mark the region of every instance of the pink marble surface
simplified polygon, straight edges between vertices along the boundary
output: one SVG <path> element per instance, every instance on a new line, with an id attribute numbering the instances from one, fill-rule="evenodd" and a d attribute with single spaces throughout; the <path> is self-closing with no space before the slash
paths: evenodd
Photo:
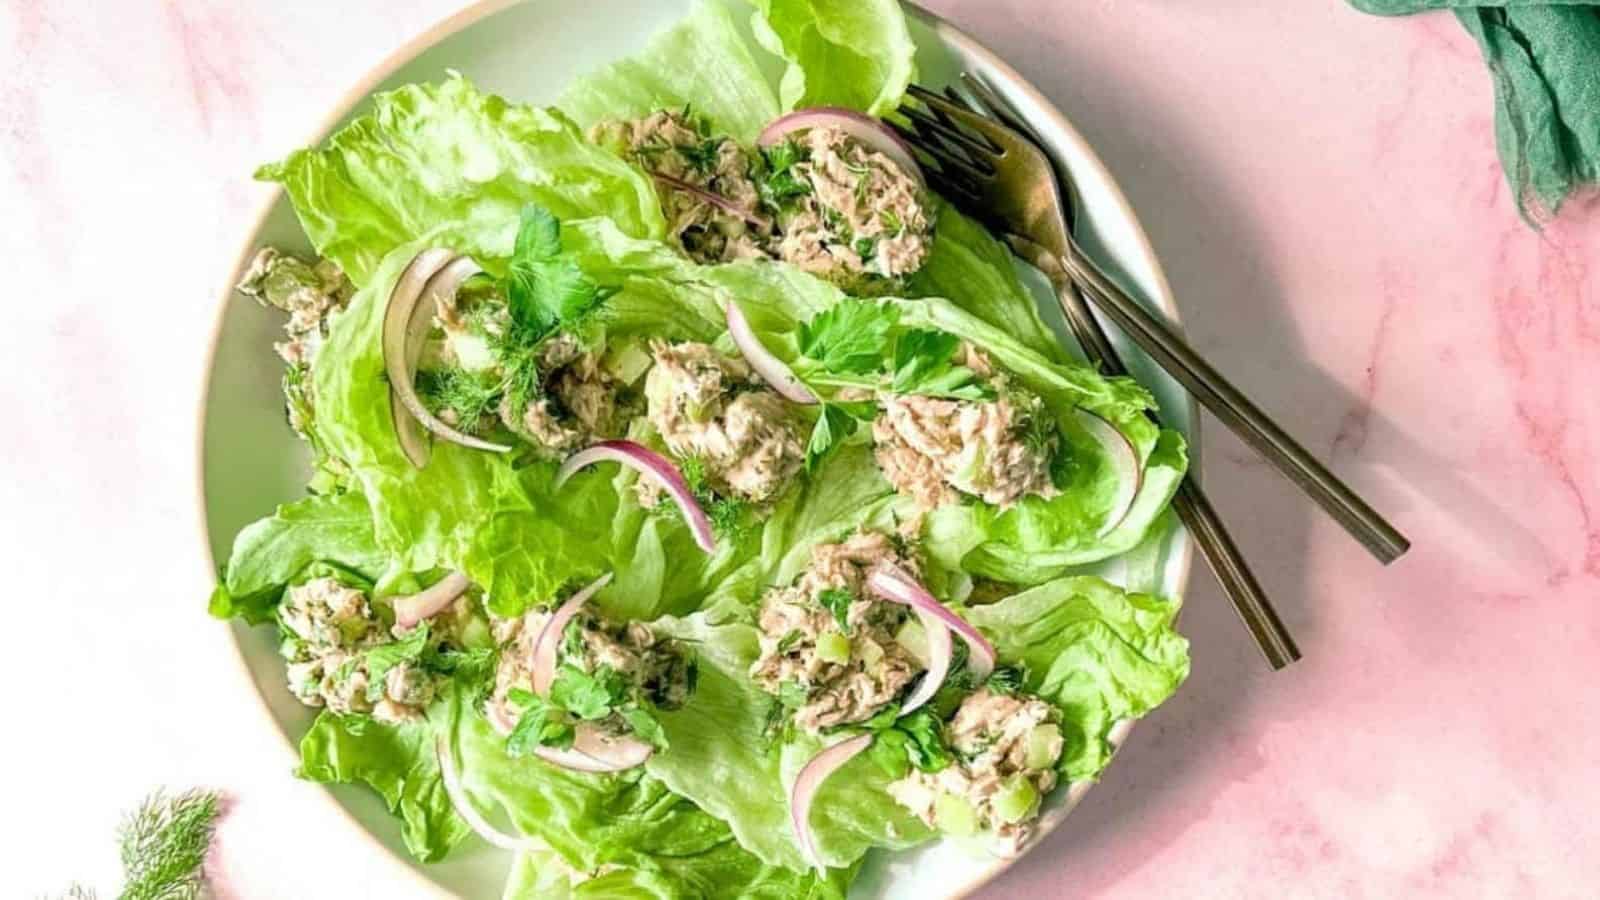
<path id="1" fill-rule="evenodd" d="M 1072 820 L 982 897 L 1591 897 L 1600 889 L 1600 474 L 1600 202 L 1578 207 L 1541 235 L 1518 222 L 1492 152 L 1490 89 L 1475 48 L 1446 16 L 1395 22 L 1358 15 L 1337 2 L 1262 3 L 1257 0 L 939 0 L 929 3 L 1005 55 L 1052 96 L 1097 147 L 1139 211 L 1176 290 L 1195 343 L 1409 532 L 1416 549 L 1384 570 L 1216 425 L 1205 433 L 1206 481 L 1307 654 L 1291 671 L 1269 675 L 1208 577 L 1197 573 L 1184 620 L 1196 657 L 1190 684 L 1145 724 Z M 11 0 L 0 7 L 0 204 L 11 326 L 0 331 L 7 440 L 0 442 L 0 541 L 13 613 L 0 671 L 14 694 L 9 714 L 7 847 L 0 880 L 17 897 L 61 889 L 74 879 L 113 885 L 115 817 L 154 783 L 221 785 L 238 795 L 220 861 L 237 897 L 379 894 L 382 874 L 340 848 L 363 846 L 349 821 L 306 823 L 318 789 L 286 778 L 288 754 L 236 681 L 195 675 L 234 666 L 223 632 L 194 623 L 206 580 L 193 561 L 192 404 L 217 285 L 261 193 L 247 178 L 253 164 L 297 142 L 349 84 L 400 43 L 455 9 L 454 0 L 282 4 L 209 0 L 88 4 Z M 196 728 L 196 708 L 227 727 Z"/>

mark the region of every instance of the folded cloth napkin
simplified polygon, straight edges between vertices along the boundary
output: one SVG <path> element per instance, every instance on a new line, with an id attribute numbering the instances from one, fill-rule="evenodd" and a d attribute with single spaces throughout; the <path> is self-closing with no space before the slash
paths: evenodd
<path id="1" fill-rule="evenodd" d="M 1600 181 L 1600 0 L 1350 0 L 1357 9 L 1381 15 L 1399 15 L 1450 8 L 1479 44 L 1495 82 L 1497 143 L 1501 161 L 1523 215 L 1535 223 L 1553 216 L 1572 190 Z"/>

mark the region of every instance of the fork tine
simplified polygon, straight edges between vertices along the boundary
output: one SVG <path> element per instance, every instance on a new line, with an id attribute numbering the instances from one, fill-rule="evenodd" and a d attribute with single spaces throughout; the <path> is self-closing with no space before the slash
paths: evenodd
<path id="1" fill-rule="evenodd" d="M 975 164 L 979 164 L 992 170 L 994 161 L 999 154 L 988 142 L 980 137 L 973 137 L 946 119 L 942 120 L 920 110 L 904 105 L 899 111 L 909 118 L 918 129 L 930 132 L 961 147 Z"/>
<path id="2" fill-rule="evenodd" d="M 983 108 L 975 110 L 979 115 L 985 115 L 1038 142 L 1038 136 L 1031 126 L 1017 115 L 1013 107 L 980 77 L 969 71 L 963 71 L 960 75 L 960 79 L 971 99 Z"/>
<path id="3" fill-rule="evenodd" d="M 907 86 L 907 92 L 928 107 L 935 113 L 958 123 L 962 121 L 962 117 L 974 115 L 970 111 L 951 101 L 944 96 L 914 83 Z"/>
<path id="4" fill-rule="evenodd" d="M 982 193 L 974 187 L 955 178 L 944 172 L 929 170 L 926 174 L 930 188 L 951 201 L 964 212 L 973 217 L 987 220 L 991 218 L 987 213 L 982 202 Z"/>
<path id="5" fill-rule="evenodd" d="M 890 121 L 886 123 L 912 147 L 932 160 L 941 172 L 948 175 L 953 174 L 964 179 L 972 185 L 970 191 L 977 193 L 981 191 L 981 185 L 992 179 L 995 171 L 991 165 L 987 172 L 947 149 L 938 137 L 925 134 Z"/>

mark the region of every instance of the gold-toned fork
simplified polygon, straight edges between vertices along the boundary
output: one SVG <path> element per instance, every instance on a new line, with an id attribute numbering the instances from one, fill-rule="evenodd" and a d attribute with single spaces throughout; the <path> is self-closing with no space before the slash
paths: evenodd
<path id="1" fill-rule="evenodd" d="M 1199 358 L 1108 279 L 1084 255 L 1072 237 L 1068 219 L 1072 210 L 1068 172 L 1058 181 L 1054 164 L 1033 141 L 1018 132 L 1028 127 L 1003 99 L 981 82 L 964 73 L 965 92 L 952 90 L 949 98 L 913 85 L 910 93 L 928 109 L 905 105 L 899 110 L 912 124 L 907 128 L 891 122 L 907 141 L 935 164 L 927 172 L 931 185 L 971 215 L 999 227 L 1017 252 L 1052 279 L 1065 317 L 1087 359 L 1111 375 L 1126 371 L 1111 341 L 1077 289 L 1081 282 L 1103 307 L 1132 304 L 1137 312 L 1109 316 L 1137 339 L 1154 325 L 1169 346 L 1174 343 L 1195 360 Z M 1271 666 L 1278 670 L 1299 659 L 1301 653 L 1213 507 L 1193 478 L 1185 478 L 1174 500 L 1174 509 L 1192 534 L 1235 609 Z M 1223 421 L 1241 420 L 1246 410 L 1263 422 L 1266 417 L 1245 399 L 1240 412 Z M 1163 365 L 1175 353 L 1146 350 Z M 1125 318 L 1151 320 L 1144 329 L 1124 322 Z M 1198 368 L 1191 361 L 1184 371 L 1210 371 L 1202 359 Z M 1203 400 L 1202 394 L 1180 376 L 1178 380 Z M 1269 431 L 1282 433 L 1266 421 Z"/>
<path id="2" fill-rule="evenodd" d="M 1120 288 L 1079 246 L 1072 235 L 1073 197 L 1070 174 L 1062 169 L 1059 181 L 1053 162 L 1027 134 L 1032 130 L 995 91 L 968 73 L 962 78 L 967 93 L 952 91 L 955 100 L 913 85 L 910 94 L 927 108 L 900 107 L 912 127 L 895 127 L 908 141 L 936 164 L 929 174 L 933 186 L 968 211 L 1049 254 L 1044 271 L 1059 270 L 1082 289 L 1090 301 L 1228 427 L 1290 479 L 1383 563 L 1393 562 L 1410 547 L 1405 537 L 1283 430 L 1166 325 Z"/>

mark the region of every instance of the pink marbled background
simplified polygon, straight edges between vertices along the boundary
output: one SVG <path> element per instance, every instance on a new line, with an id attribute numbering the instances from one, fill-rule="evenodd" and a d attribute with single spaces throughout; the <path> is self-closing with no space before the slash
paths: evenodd
<path id="1" fill-rule="evenodd" d="M 1331 2 L 1236 0 L 937 0 L 929 3 L 1009 58 L 1073 117 L 1122 182 L 1163 260 L 1196 344 L 1409 532 L 1416 549 L 1385 571 L 1215 425 L 1205 433 L 1207 483 L 1307 653 L 1291 671 L 1269 675 L 1209 579 L 1197 574 L 1184 621 L 1196 656 L 1191 683 L 1145 724 L 1072 820 L 982 897 L 1596 896 L 1600 887 L 1600 405 L 1600 203 L 1579 204 L 1541 236 L 1518 222 L 1492 151 L 1490 87 L 1475 48 L 1447 16 L 1382 21 Z M 115 817 L 154 783 L 222 785 L 238 795 L 220 861 L 239 897 L 380 894 L 389 877 L 349 821 L 328 821 L 314 787 L 289 780 L 287 751 L 234 679 L 209 677 L 234 665 L 222 631 L 195 622 L 204 579 L 193 561 L 192 403 L 217 285 L 263 189 L 248 181 L 252 165 L 289 147 L 374 62 L 458 6 L 453 0 L 324 3 L 7 1 L 0 9 L 0 236 L 10 327 L 0 330 L 0 407 L 8 412 L 0 494 L 0 561 L 11 580 L 8 648 L 0 665 L 8 690 L 6 847 L 0 882 L 19 896 L 63 889 L 73 878 L 113 885 Z"/>

